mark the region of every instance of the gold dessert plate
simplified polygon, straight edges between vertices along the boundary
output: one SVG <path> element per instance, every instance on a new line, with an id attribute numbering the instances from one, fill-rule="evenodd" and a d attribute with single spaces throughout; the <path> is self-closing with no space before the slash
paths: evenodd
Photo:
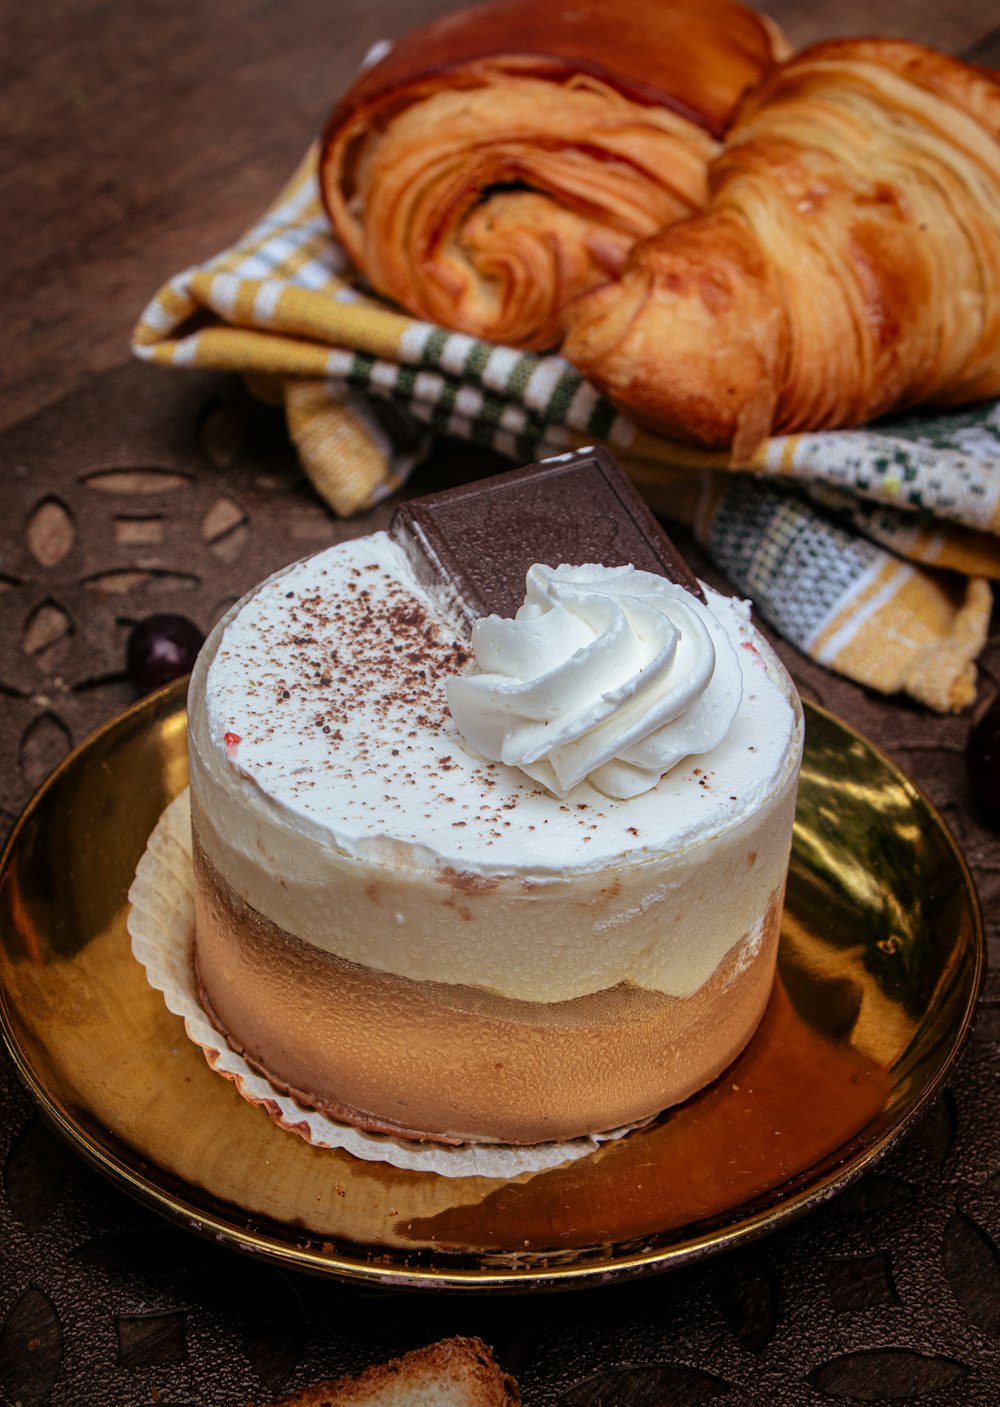
<path id="1" fill-rule="evenodd" d="M 84 1158 L 141 1201 L 196 1231 L 292 1267 L 352 1280 L 411 1288 L 534 1289 L 595 1283 L 657 1271 L 758 1236 L 825 1199 L 866 1168 L 907 1128 L 938 1090 L 970 1030 L 985 965 L 982 928 L 972 879 L 944 823 L 918 789 L 868 742 L 822 709 L 810 706 L 775 996 L 752 1043 L 725 1075 L 685 1104 L 580 1160 L 510 1181 L 400 1170 L 311 1145 L 277 1126 L 210 1067 L 133 958 L 126 926 L 127 892 L 150 833 L 165 806 L 187 783 L 184 681 L 147 698 L 94 735 L 64 761 L 25 809 L 0 859 L 0 1025 L 18 1069 L 48 1118 Z"/>

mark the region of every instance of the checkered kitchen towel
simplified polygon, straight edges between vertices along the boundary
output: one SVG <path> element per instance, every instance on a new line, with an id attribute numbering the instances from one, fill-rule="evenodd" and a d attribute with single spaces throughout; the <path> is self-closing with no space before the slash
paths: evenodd
<path id="1" fill-rule="evenodd" d="M 424 455 L 434 433 L 455 436 L 493 448 L 521 463 L 597 442 L 608 444 L 662 514 L 690 522 L 720 568 L 777 631 L 812 658 L 882 693 L 904 691 L 936 710 L 959 710 L 974 699 L 976 657 L 985 639 L 993 597 L 988 579 L 1000 579 L 1000 402 L 942 416 L 901 418 L 872 429 L 774 437 L 737 473 L 718 455 L 681 446 L 642 431 L 617 411 L 560 356 L 523 353 L 415 320 L 371 294 L 351 271 L 320 207 L 313 150 L 271 210 L 232 249 L 171 279 L 146 308 L 134 332 L 134 352 L 150 362 L 241 371 L 256 388 L 281 397 L 303 466 L 320 494 L 341 516 L 363 511 L 397 488 Z"/>

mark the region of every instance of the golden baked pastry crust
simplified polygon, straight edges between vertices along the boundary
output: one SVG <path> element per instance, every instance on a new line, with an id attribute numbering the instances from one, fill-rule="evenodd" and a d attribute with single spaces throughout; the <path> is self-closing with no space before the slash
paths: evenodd
<path id="1" fill-rule="evenodd" d="M 774 67 L 744 102 L 709 176 L 711 195 L 707 213 L 666 229 L 634 249 L 622 278 L 579 298 L 567 311 L 566 354 L 589 379 L 642 422 L 675 437 L 732 448 L 743 459 L 767 433 L 856 425 L 905 406 L 959 404 L 1000 392 L 1000 79 L 997 74 L 912 43 L 870 38 L 821 43 Z"/>
<path id="2" fill-rule="evenodd" d="M 419 317 L 496 342 L 539 348 L 557 343 L 566 300 L 620 272 L 632 243 L 705 205 L 707 163 L 741 93 L 786 46 L 771 22 L 731 0 L 632 0 L 625 17 L 613 0 L 584 0 L 540 6 L 536 0 L 498 0 L 434 23 L 398 41 L 383 60 L 361 75 L 332 114 L 319 164 L 321 189 L 333 226 L 349 255 L 375 287 Z"/>

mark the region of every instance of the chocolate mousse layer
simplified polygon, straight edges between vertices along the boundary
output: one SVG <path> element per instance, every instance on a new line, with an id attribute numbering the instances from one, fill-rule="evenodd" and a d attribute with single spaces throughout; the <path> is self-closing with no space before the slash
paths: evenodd
<path id="1" fill-rule="evenodd" d="M 763 1014 L 771 989 L 783 894 L 776 891 L 758 928 L 735 944 L 708 982 L 689 998 L 677 998 L 624 983 L 574 1000 L 551 1003 L 512 1000 L 481 988 L 398 978 L 341 960 L 297 939 L 243 903 L 196 844 L 196 971 L 203 1002 L 215 1025 L 258 1071 L 311 1108 L 370 1130 L 445 1143 L 472 1140 L 530 1144 L 609 1130 L 643 1120 L 688 1097 L 720 1074 L 746 1045 Z"/>

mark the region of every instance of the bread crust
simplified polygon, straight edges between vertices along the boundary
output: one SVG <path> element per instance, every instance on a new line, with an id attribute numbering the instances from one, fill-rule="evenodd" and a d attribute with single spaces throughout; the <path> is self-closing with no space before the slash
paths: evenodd
<path id="1" fill-rule="evenodd" d="M 514 1378 L 498 1367 L 491 1350 L 479 1337 L 455 1336 L 416 1350 L 382 1364 L 366 1368 L 359 1376 L 347 1376 L 306 1387 L 266 1407 L 395 1407 L 407 1407 L 411 1403 L 426 1407 L 521 1407 L 520 1390 Z"/>
<path id="2" fill-rule="evenodd" d="M 734 460 L 744 460 L 767 434 L 857 425 L 908 406 L 953 406 L 1000 392 L 1000 75 L 907 41 L 869 39 L 822 42 L 774 67 L 744 100 L 721 152 L 711 165 L 709 210 L 636 246 L 620 279 L 579 298 L 567 309 L 565 354 L 589 379 L 640 422 L 676 438 L 732 449 Z"/>
<path id="3" fill-rule="evenodd" d="M 320 153 L 320 189 L 339 241 L 375 288 L 419 317 L 495 342 L 540 349 L 559 342 L 562 307 L 571 297 L 619 273 L 634 242 L 705 205 L 707 164 L 741 94 L 787 46 L 773 24 L 734 0 L 631 0 L 626 15 L 615 0 L 494 0 L 431 24 L 397 41 L 382 60 L 361 74 L 331 115 Z"/>

